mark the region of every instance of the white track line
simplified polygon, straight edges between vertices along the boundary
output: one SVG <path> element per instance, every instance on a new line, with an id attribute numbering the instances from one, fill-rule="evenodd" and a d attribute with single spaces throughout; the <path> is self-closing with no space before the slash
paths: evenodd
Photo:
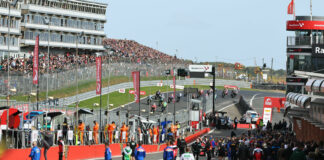
<path id="1" fill-rule="evenodd" d="M 253 101 L 256 96 L 260 94 L 256 94 L 254 95 L 253 96 L 250 100 L 250 105 L 252 109 L 253 107 Z"/>

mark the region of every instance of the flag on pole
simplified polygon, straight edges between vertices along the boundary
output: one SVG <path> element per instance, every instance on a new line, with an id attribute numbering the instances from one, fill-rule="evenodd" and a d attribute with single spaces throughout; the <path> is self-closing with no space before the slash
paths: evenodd
<path id="1" fill-rule="evenodd" d="M 138 103 L 140 102 L 140 72 L 138 71 L 134 71 L 132 72 L 133 84 L 135 93 L 134 94 L 135 98 L 135 102 Z"/>
<path id="2" fill-rule="evenodd" d="M 102 71 L 100 70 L 102 70 L 102 66 L 101 57 L 96 57 L 96 93 L 97 95 L 101 94 L 101 86 L 102 88 L 101 83 L 101 75 Z"/>
<path id="3" fill-rule="evenodd" d="M 37 35 L 36 38 L 34 51 L 33 64 L 33 84 L 38 84 L 38 76 L 39 72 L 38 74 L 39 60 L 39 35 Z"/>
<path id="4" fill-rule="evenodd" d="M 293 0 L 289 3 L 288 8 L 288 14 L 292 14 L 290 15 L 294 14 L 294 0 Z"/>

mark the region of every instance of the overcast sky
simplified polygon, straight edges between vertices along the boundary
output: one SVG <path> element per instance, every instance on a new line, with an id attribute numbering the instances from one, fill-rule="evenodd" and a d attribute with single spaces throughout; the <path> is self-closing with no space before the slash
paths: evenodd
<path id="1" fill-rule="evenodd" d="M 160 50 L 164 52 L 172 55 L 176 54 L 176 48 L 178 51 L 177 56 L 187 59 L 202 61 L 212 61 L 239 62 L 249 66 L 254 65 L 254 56 L 258 65 L 261 65 L 263 57 L 270 67 L 271 58 L 274 58 L 274 69 L 285 68 L 286 58 L 286 36 L 293 34 L 286 31 L 286 20 L 294 18 L 290 15 L 287 15 L 287 7 L 291 0 L 108 0 L 96 0 L 108 3 L 107 14 L 107 22 L 105 28 L 105 32 L 109 38 L 125 39 L 135 40 L 140 43 Z M 296 8 L 296 15 L 310 15 L 309 0 L 295 0 Z M 324 5 L 324 0 L 313 0 L 313 15 L 324 16 L 324 10 L 320 7 Z"/>

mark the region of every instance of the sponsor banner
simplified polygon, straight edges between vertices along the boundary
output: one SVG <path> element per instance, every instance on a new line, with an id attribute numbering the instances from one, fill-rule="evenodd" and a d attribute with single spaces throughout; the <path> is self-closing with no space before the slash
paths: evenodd
<path id="1" fill-rule="evenodd" d="M 119 89 L 119 93 L 125 93 L 125 89 L 123 88 L 124 89 Z"/>
<path id="2" fill-rule="evenodd" d="M 129 90 L 129 94 L 134 94 L 136 92 L 133 90 Z M 146 92 L 144 91 L 140 91 L 140 95 L 146 95 Z"/>
<path id="3" fill-rule="evenodd" d="M 287 26 L 287 30 L 324 30 L 324 21 L 309 21 L 297 20 L 293 20 L 291 21 L 287 21 L 286 28 Z"/>
<path id="4" fill-rule="evenodd" d="M 184 89 L 184 86 L 179 85 L 175 85 L 176 86 L 175 88 L 178 89 Z M 174 87 L 174 85 L 172 85 L 170 85 L 170 88 L 174 88 Z"/>
<path id="5" fill-rule="evenodd" d="M 267 124 L 268 121 L 270 121 L 271 123 L 272 119 L 272 108 L 266 107 L 264 107 L 263 112 L 263 124 Z"/>
<path id="6" fill-rule="evenodd" d="M 157 83 L 158 88 L 159 87 L 162 87 L 163 85 L 163 83 Z"/>
<path id="7" fill-rule="evenodd" d="M 134 91 L 135 98 L 135 102 L 138 103 L 140 102 L 140 72 L 138 71 L 133 71 L 132 73 L 133 83 L 134 89 L 135 93 Z"/>
<path id="8" fill-rule="evenodd" d="M 267 80 L 268 78 L 267 74 L 263 74 L 263 80 Z"/>
<path id="9" fill-rule="evenodd" d="M 284 105 L 284 103 L 286 99 L 285 97 L 264 97 L 264 108 L 267 107 L 272 108 L 274 107 L 278 108 L 282 108 Z"/>
<path id="10" fill-rule="evenodd" d="M 312 56 L 320 57 L 324 57 L 324 45 L 312 45 Z"/>
<path id="11" fill-rule="evenodd" d="M 189 65 L 189 71 L 192 72 L 212 72 L 212 65 Z"/>
<path id="12" fill-rule="evenodd" d="M 39 60 L 39 35 L 36 36 L 35 45 L 33 59 L 33 84 L 38 84 L 38 78 L 39 76 L 38 77 L 39 72 L 38 74 Z"/>
<path id="13" fill-rule="evenodd" d="M 96 57 L 96 93 L 97 95 L 101 94 L 101 80 L 102 66 L 101 57 Z"/>

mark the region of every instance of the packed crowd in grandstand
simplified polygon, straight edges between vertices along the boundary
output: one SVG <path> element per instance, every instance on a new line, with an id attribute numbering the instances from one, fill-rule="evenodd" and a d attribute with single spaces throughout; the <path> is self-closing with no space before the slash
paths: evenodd
<path id="1" fill-rule="evenodd" d="M 171 56 L 149 47 L 142 45 L 135 41 L 129 40 L 105 39 L 104 42 L 105 45 L 109 45 L 112 51 L 110 57 L 112 62 L 116 62 L 137 63 L 141 64 L 154 63 L 162 64 L 171 63 L 184 63 L 184 60 L 179 59 L 175 56 Z M 75 53 L 67 53 L 61 54 L 50 55 L 50 62 L 49 71 L 56 71 L 69 70 L 73 68 L 78 63 L 80 67 L 84 66 L 88 66 L 95 65 L 95 54 L 79 54 L 79 58 L 76 57 Z M 33 58 L 34 57 L 30 56 L 26 58 L 10 58 L 10 71 L 18 71 L 26 73 L 32 72 L 33 62 Z M 42 51 L 39 55 L 39 60 L 40 72 L 43 73 L 46 71 L 46 63 L 48 54 Z M 0 71 L 8 71 L 8 63 L 6 58 L 0 60 Z M 108 59 L 108 55 L 104 53 L 103 60 L 104 64 Z"/>

